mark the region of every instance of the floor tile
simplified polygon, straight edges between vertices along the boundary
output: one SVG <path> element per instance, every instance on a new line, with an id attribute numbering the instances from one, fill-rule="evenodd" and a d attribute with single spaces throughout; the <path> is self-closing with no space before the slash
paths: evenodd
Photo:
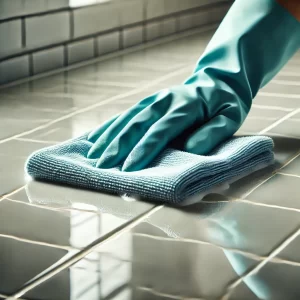
<path id="1" fill-rule="evenodd" d="M 187 239 L 195 241 L 203 241 L 224 247 L 252 253 L 263 256 L 269 254 L 285 237 L 293 232 L 300 225 L 299 212 L 290 211 L 256 205 L 239 201 L 224 201 L 224 197 L 215 194 L 210 196 L 205 203 L 201 202 L 192 206 L 179 209 L 173 208 L 165 208 L 150 216 L 147 222 L 151 224 L 162 233 L 172 238 Z M 144 228 L 142 232 L 153 236 L 152 232 L 147 232 Z"/>
<path id="2" fill-rule="evenodd" d="M 150 203 L 147 203 L 113 195 L 99 193 L 99 192 L 84 190 L 66 186 L 62 186 L 49 183 L 34 181 L 29 181 L 26 186 L 26 188 L 8 197 L 13 200 L 34 204 L 34 205 L 66 210 L 75 210 L 98 213 L 104 215 L 100 218 L 111 220 L 111 226 L 115 228 L 113 220 L 114 218 L 119 219 L 124 221 L 135 217 L 154 206 Z M 102 221 L 102 225 L 109 226 L 109 222 Z"/>
<path id="3" fill-rule="evenodd" d="M 271 130 L 270 129 L 270 133 L 276 133 L 285 136 L 293 137 L 298 138 L 300 139 L 300 132 L 299 128 L 300 124 L 300 120 L 297 120 L 289 119 L 280 124 Z M 295 115 L 298 116 L 300 115 Z"/>
<path id="4" fill-rule="evenodd" d="M 20 289 L 29 281 L 59 261 L 63 261 L 71 252 L 61 249 L 34 244 L 20 241 L 10 238 L 0 237 L 0 257 L 1 271 L 0 292 L 1 294 L 10 295 Z"/>
<path id="5" fill-rule="evenodd" d="M 247 199 L 248 200 L 256 202 L 261 203 L 280 206 L 282 207 L 299 209 L 299 215 L 300 213 L 300 206 L 299 197 L 295 191 L 297 190 L 300 183 L 300 178 L 281 175 L 277 174 L 255 190 L 255 191 L 248 196 Z"/>
<path id="6" fill-rule="evenodd" d="M 236 279 L 237 275 L 227 257 L 227 253 L 214 246 L 197 244 L 190 244 L 182 242 L 170 242 L 162 237 L 159 231 L 155 240 L 138 234 L 138 227 L 133 230 L 99 247 L 96 252 L 92 253 L 95 265 L 94 270 L 87 270 L 83 264 L 80 269 L 78 264 L 60 273 L 24 295 L 28 299 L 65 299 L 72 299 L 72 295 L 77 295 L 77 299 L 176 299 L 180 297 L 185 298 L 218 299 L 224 292 L 231 281 Z M 247 269 L 251 267 L 256 263 L 250 262 Z M 236 254 L 236 258 L 242 255 Z M 56 293 L 59 289 L 60 294 Z M 153 226 L 148 224 L 149 228 Z"/>
<path id="7" fill-rule="evenodd" d="M 264 88 L 260 91 L 266 92 L 284 94 L 299 94 L 300 92 L 300 85 L 284 84 L 280 84 L 271 82 Z M 299 100 L 298 99 L 300 105 L 300 98 Z"/>
<path id="8" fill-rule="evenodd" d="M 289 174 L 291 175 L 295 175 L 300 177 L 300 157 L 297 157 L 289 164 L 280 171 L 283 173 Z"/>
<path id="9" fill-rule="evenodd" d="M 27 180 L 27 177 L 24 171 L 24 167 L 28 156 L 34 151 L 39 149 L 43 147 L 49 146 L 49 144 L 29 142 L 13 140 L 0 144 L 0 183 L 1 181 L 0 190 L 0 196 L 11 192 L 17 189 L 26 184 Z"/>
<path id="10" fill-rule="evenodd" d="M 150 209 L 153 205 L 140 202 L 138 203 L 126 202 L 120 197 L 91 192 L 37 182 L 32 182 L 26 187 L 26 192 L 22 191 L 8 197 L 0 202 L 1 219 L 0 224 L 0 234 L 15 236 L 19 238 L 67 247 L 78 248 L 84 247 L 98 238 L 122 225 L 127 221 Z M 126 212 L 126 218 L 123 217 Z"/>
<path id="11" fill-rule="evenodd" d="M 295 300 L 299 299 L 300 296 L 299 281 L 298 279 L 300 275 L 300 267 L 298 264 L 297 266 L 281 263 L 270 262 L 255 274 L 244 279 L 240 285 L 236 289 L 229 299 L 230 300 L 238 300 L 243 299 L 248 300 L 265 299 L 280 300 L 284 299 Z"/>
<path id="12" fill-rule="evenodd" d="M 259 93 L 258 94 L 254 100 L 253 103 L 258 103 L 256 104 L 263 105 L 273 107 L 293 108 L 294 109 L 299 107 L 300 106 L 299 99 L 290 98 L 283 95 L 278 94 L 269 92 L 267 93 L 265 92 L 261 93 L 263 92 Z"/>
<path id="13" fill-rule="evenodd" d="M 50 144 L 39 142 L 26 141 L 13 139 L 1 144 L 0 145 L 0 155 L 10 156 L 15 157 L 19 157 L 26 158 L 33 152 L 45 147 L 50 146 Z M 23 166 L 17 169 L 22 169 L 23 172 Z"/>
<path id="14" fill-rule="evenodd" d="M 300 254 L 299 250 L 300 244 L 300 236 L 298 235 L 292 242 L 279 253 L 277 257 L 280 259 L 285 260 L 288 262 L 291 262 L 295 264 L 300 266 Z"/>

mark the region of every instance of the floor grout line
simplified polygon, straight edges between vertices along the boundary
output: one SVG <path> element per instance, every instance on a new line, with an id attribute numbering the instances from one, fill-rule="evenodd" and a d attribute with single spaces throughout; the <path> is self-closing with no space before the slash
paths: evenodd
<path id="1" fill-rule="evenodd" d="M 256 186 L 253 188 L 249 190 L 240 197 L 243 199 L 245 199 L 246 198 L 258 188 L 264 184 L 266 182 L 272 178 L 277 174 L 279 170 L 281 170 L 291 163 L 293 161 L 300 155 L 300 151 L 298 151 L 297 154 L 288 161 L 282 166 L 274 171 L 273 171 L 272 175 L 267 178 L 260 183 Z"/>
<path id="2" fill-rule="evenodd" d="M 25 184 L 24 186 L 22 186 L 14 190 L 13 191 L 6 194 L 1 195 L 0 197 L 0 201 L 1 201 L 10 196 L 20 191 L 25 188 Z"/>
<path id="3" fill-rule="evenodd" d="M 295 109 L 292 108 L 288 108 L 276 106 L 271 106 L 256 104 L 252 104 L 252 107 L 260 109 L 272 110 L 287 111 L 291 111 Z"/>
<path id="4" fill-rule="evenodd" d="M 264 134 L 277 126 L 283 122 L 287 120 L 293 116 L 299 113 L 300 113 L 300 108 L 297 108 L 297 109 L 293 111 L 281 118 L 277 121 L 266 128 L 258 133 L 259 135 Z"/>
<path id="5" fill-rule="evenodd" d="M 278 85 L 294 86 L 300 86 L 300 82 L 298 81 L 282 80 L 276 79 L 274 79 L 270 82 Z"/>
<path id="6" fill-rule="evenodd" d="M 289 173 L 278 172 L 277 174 L 285 176 L 293 177 L 300 178 L 300 175 L 288 174 Z"/>
<path id="7" fill-rule="evenodd" d="M 277 93 L 263 92 L 259 92 L 259 94 L 258 95 L 266 97 L 284 98 L 295 99 L 300 99 L 300 94 L 285 94 Z"/>
<path id="8" fill-rule="evenodd" d="M 239 278 L 238 279 L 228 286 L 226 294 L 222 296 L 221 300 L 228 300 L 232 293 L 234 289 L 246 279 L 251 276 L 255 275 L 256 274 L 268 263 L 275 257 L 293 241 L 300 235 L 300 228 L 298 228 L 294 233 L 289 236 L 277 247 L 272 251 L 269 256 L 257 265 L 251 270 L 244 275 Z"/>
<path id="9" fill-rule="evenodd" d="M 79 249 L 68 246 L 59 245 L 45 242 L 37 241 L 19 237 L 13 235 L 5 234 L 0 233 L 0 237 L 6 238 L 14 240 L 25 243 L 33 244 L 35 245 L 44 246 L 52 248 L 65 250 L 68 251 L 72 251 L 81 250 Z"/>
<path id="10" fill-rule="evenodd" d="M 181 238 L 159 237 L 154 235 L 141 233 L 134 233 L 134 236 L 138 236 L 145 237 L 151 239 L 167 241 L 174 242 L 181 242 L 195 244 L 205 245 L 212 246 L 219 249 L 223 251 L 224 250 L 236 253 L 255 260 L 257 261 L 261 261 L 267 258 L 269 256 L 264 256 L 250 252 L 242 250 L 235 248 L 225 247 L 205 241 L 185 238 Z M 300 266 L 300 262 L 288 260 L 280 258 L 274 258 L 273 257 L 272 262 L 280 264 L 285 264 L 295 266 Z"/>
<path id="11" fill-rule="evenodd" d="M 14 140 L 22 141 L 27 142 L 39 143 L 44 144 L 48 144 L 52 145 L 60 142 L 56 141 L 46 141 L 34 139 L 24 138 L 15 138 Z"/>
<path id="12" fill-rule="evenodd" d="M 42 129 L 48 128 L 50 126 L 59 122 L 70 118 L 76 115 L 83 113 L 112 102 L 116 100 L 136 94 L 150 87 L 153 87 L 159 83 L 165 80 L 173 77 L 190 69 L 190 67 L 182 67 L 175 71 L 171 72 L 166 75 L 162 76 L 158 79 L 150 82 L 141 87 L 134 89 L 131 91 L 116 95 L 109 98 L 98 103 L 93 104 L 75 111 L 56 119 L 52 120 L 45 124 L 39 126 L 35 128 L 18 134 L 5 139 L 0 140 L 0 144 L 11 140 L 17 138 L 33 133 Z"/>
<path id="13" fill-rule="evenodd" d="M 94 241 L 82 250 L 72 256 L 65 261 L 57 265 L 46 270 L 41 274 L 37 276 L 30 282 L 24 287 L 12 295 L 11 297 L 16 298 L 20 298 L 29 291 L 51 278 L 63 270 L 71 266 L 76 263 L 83 258 L 100 246 L 109 242 L 119 237 L 126 232 L 127 232 L 144 220 L 148 218 L 148 217 L 164 207 L 163 204 L 159 206 L 155 206 L 152 208 L 129 221 L 125 223 Z"/>

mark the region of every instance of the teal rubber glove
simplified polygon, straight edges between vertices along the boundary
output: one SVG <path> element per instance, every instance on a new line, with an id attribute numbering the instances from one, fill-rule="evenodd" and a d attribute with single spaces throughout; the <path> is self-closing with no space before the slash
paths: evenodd
<path id="1" fill-rule="evenodd" d="M 259 89 L 269 82 L 280 70 L 299 48 L 300 44 L 300 23 L 274 0 L 236 0 L 211 40 L 202 56 L 199 60 L 194 73 L 184 84 L 163 90 L 144 99 L 127 111 L 104 124 L 89 134 L 88 140 L 94 143 L 88 154 L 88 158 L 98 159 L 97 168 L 110 168 L 122 164 L 122 171 L 135 171 L 147 167 L 170 142 L 178 142 L 184 151 L 196 154 L 205 155 L 218 145 L 233 135 L 239 128 L 245 119 L 251 107 L 252 101 Z"/>

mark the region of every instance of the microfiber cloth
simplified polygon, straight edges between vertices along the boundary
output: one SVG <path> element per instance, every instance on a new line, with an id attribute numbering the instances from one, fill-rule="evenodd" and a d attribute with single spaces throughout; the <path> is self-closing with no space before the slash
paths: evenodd
<path id="1" fill-rule="evenodd" d="M 272 163 L 274 159 L 272 138 L 261 136 L 233 137 L 206 156 L 197 155 L 169 148 L 163 151 L 148 168 L 133 172 L 122 172 L 120 167 L 109 169 L 101 169 L 96 167 L 97 159 L 88 159 L 87 154 L 92 145 L 87 139 L 88 133 L 78 138 L 34 152 L 28 159 L 26 165 L 26 170 L 29 175 L 36 179 L 71 185 L 84 188 L 119 194 L 136 195 L 142 198 L 176 204 L 180 203 L 187 199 L 209 190 L 217 186 L 230 181 L 237 177 L 244 176 L 256 170 Z"/>

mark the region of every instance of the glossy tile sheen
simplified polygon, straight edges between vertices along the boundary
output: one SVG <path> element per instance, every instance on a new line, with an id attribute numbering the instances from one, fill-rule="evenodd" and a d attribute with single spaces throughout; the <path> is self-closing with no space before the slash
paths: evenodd
<path id="1" fill-rule="evenodd" d="M 177 242 L 173 243 L 165 240 L 159 230 L 148 223 L 149 230 L 153 230 L 158 233 L 156 240 L 138 234 L 139 229 L 135 228 L 131 231 L 97 249 L 97 252 L 92 252 L 94 270 L 89 270 L 83 265 L 79 271 L 77 264 L 45 282 L 25 295 L 29 299 L 72 299 L 70 296 L 82 292 L 80 299 L 171 299 L 175 297 L 202 299 L 218 299 L 224 292 L 231 281 L 236 279 L 237 275 L 227 257 L 227 253 L 211 245 L 191 244 Z M 56 292 L 59 288 L 63 296 L 58 296 Z M 249 262 L 248 269 L 256 263 Z M 178 271 L 174 272 L 174 262 Z M 75 278 L 82 278 L 81 282 Z M 240 257 L 237 253 L 236 260 Z"/>
<path id="2" fill-rule="evenodd" d="M 298 279 L 300 274 L 300 266 L 296 266 L 271 262 L 262 268 L 258 273 L 248 277 L 239 285 L 229 299 L 232 300 L 238 300 L 243 299 L 248 300 L 265 299 L 280 300 L 284 299 L 295 300 L 299 299 L 300 295 L 299 283 Z"/>
<path id="3" fill-rule="evenodd" d="M 213 32 L 187 36 L 142 50 L 122 55 L 0 90 L 0 195 L 6 195 L 0 199 L 0 294 L 11 296 L 34 278 L 43 278 L 45 270 L 55 270 L 54 264 L 64 261 L 99 238 L 119 230 L 126 222 L 140 218 L 135 227 L 122 231 L 122 235 L 114 236 L 70 267 L 65 268 L 21 297 L 27 300 L 110 299 L 118 300 L 137 299 L 161 300 L 166 299 L 245 300 L 259 299 L 276 300 L 299 300 L 298 276 L 300 260 L 299 251 L 300 243 L 299 236 L 284 244 L 300 226 L 298 182 L 300 178 L 300 142 L 298 129 L 300 100 L 297 84 L 293 84 L 299 78 L 297 61 L 300 54 L 280 72 L 273 82 L 258 94 L 247 119 L 237 135 L 257 134 L 262 131 L 273 138 L 275 145 L 275 164 L 231 183 L 228 189 L 208 196 L 202 202 L 186 207 L 163 207 L 145 219 L 141 218 L 154 204 L 135 201 L 129 197 L 105 194 L 30 180 L 24 173 L 24 162 L 33 151 L 78 136 L 95 128 L 111 117 L 129 108 L 142 99 L 162 89 L 184 82 L 190 75 Z M 100 28 L 113 29 L 121 22 L 127 22 L 128 11 L 124 11 L 123 17 L 106 21 L 107 13 L 112 8 L 110 3 L 101 5 L 103 18 L 92 21 L 100 13 L 92 6 L 75 11 L 75 36 L 97 32 Z M 101 53 L 120 47 L 120 36 L 113 31 L 98 38 L 95 44 L 87 43 L 88 47 Z M 178 20 L 170 18 L 168 23 L 153 23 L 148 32 L 153 38 L 165 32 L 177 30 Z M 133 46 L 145 38 L 141 27 L 133 26 L 123 33 L 123 42 Z M 181 19 L 182 28 L 196 25 L 197 17 L 207 18 L 205 14 L 191 13 L 190 19 Z M 159 17 L 161 1 L 149 1 L 149 18 Z M 37 69 L 49 67 L 41 63 L 47 54 L 41 52 L 41 57 L 32 57 Z M 80 59 L 80 52 L 87 44 L 79 42 L 70 58 Z M 181 6 L 187 9 L 209 2 L 187 1 Z M 164 1 L 167 14 L 177 9 L 172 1 Z M 0 68 L 0 75 L 16 71 L 8 65 Z M 25 63 L 19 75 L 25 72 L 29 57 L 20 57 Z M 60 49 L 53 49 L 59 63 Z M 129 9 L 137 0 L 133 0 L 124 5 Z M 258 266 L 257 273 L 248 275 L 249 271 Z M 267 256 L 279 248 L 274 258 Z M 136 19 L 140 18 L 140 6 L 135 8 L 138 12 Z"/>
<path id="4" fill-rule="evenodd" d="M 44 271 L 60 260 L 63 260 L 68 254 L 68 250 L 59 249 L 20 241 L 10 238 L 0 236 L 0 259 L 1 269 L 0 292 L 2 294 L 9 295 L 18 289 L 24 286 L 28 281 L 37 276 Z"/>

